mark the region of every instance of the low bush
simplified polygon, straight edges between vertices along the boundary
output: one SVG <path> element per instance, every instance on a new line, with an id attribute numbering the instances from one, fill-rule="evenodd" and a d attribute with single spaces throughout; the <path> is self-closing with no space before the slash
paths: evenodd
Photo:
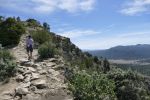
<path id="1" fill-rule="evenodd" d="M 0 50 L 0 81 L 2 81 L 6 79 L 7 79 L 15 74 L 16 70 L 16 65 L 17 67 L 16 63 L 13 62 L 13 58 L 11 54 L 10 55 L 9 51 L 5 50 Z"/>
<path id="2" fill-rule="evenodd" d="M 8 50 L 4 50 L 0 49 L 0 59 L 5 60 L 3 61 L 8 60 L 12 60 L 13 58 L 13 57 Z"/>
<path id="3" fill-rule="evenodd" d="M 108 75 L 107 75 L 109 79 L 113 79 L 115 82 L 116 88 L 115 90 L 118 100 L 150 100 L 150 93 L 148 88 L 146 88 L 150 86 L 148 85 L 147 85 L 146 81 L 143 76 L 137 73 L 130 70 L 126 71 L 122 71 L 121 69 L 117 68 L 113 68 L 109 73 L 108 71 Z"/>
<path id="4" fill-rule="evenodd" d="M 0 44 L 2 44 L 2 46 L 6 46 L 15 45 L 19 43 L 21 34 L 25 33 L 25 28 L 24 30 L 23 24 L 15 20 L 17 19 L 13 18 L 9 17 L 11 18 L 8 18 L 1 23 L 0 24 Z"/>
<path id="5" fill-rule="evenodd" d="M 55 45 L 50 42 L 47 42 L 43 44 L 38 48 L 38 52 L 40 56 L 40 58 L 49 58 L 54 57 L 54 56 L 56 53 Z"/>
<path id="6" fill-rule="evenodd" d="M 1 61 L 0 64 L 0 81 L 2 81 L 10 77 L 14 76 L 14 75 L 16 72 L 16 65 L 17 67 L 16 63 L 15 63 L 12 61 L 7 60 L 4 62 Z"/>
<path id="7" fill-rule="evenodd" d="M 44 30 L 38 30 L 31 33 L 31 34 L 35 42 L 38 42 L 40 44 L 46 43 L 45 42 L 50 40 L 50 35 L 48 34 L 51 34 Z"/>
<path id="8" fill-rule="evenodd" d="M 102 74 L 92 73 L 91 75 L 86 73 L 85 71 L 83 71 L 75 73 L 73 77 L 71 78 L 70 83 L 71 84 L 70 87 L 71 91 L 72 91 L 75 98 L 75 100 L 105 100 L 103 99 L 111 100 L 115 100 L 116 97 L 114 92 L 115 86 L 113 81 L 108 79 L 104 74 Z"/>
<path id="9" fill-rule="evenodd" d="M 28 26 L 33 27 L 40 27 L 41 25 L 39 24 L 41 23 L 34 19 L 27 19 L 26 22 L 28 22 Z"/>

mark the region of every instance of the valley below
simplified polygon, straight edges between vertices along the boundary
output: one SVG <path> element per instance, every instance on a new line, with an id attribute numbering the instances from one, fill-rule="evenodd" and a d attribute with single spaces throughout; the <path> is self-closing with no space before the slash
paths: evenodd
<path id="1" fill-rule="evenodd" d="M 150 58 L 146 59 L 142 59 L 134 60 L 118 59 L 109 59 L 110 64 L 118 67 L 124 70 L 129 70 L 130 69 L 138 72 L 142 74 L 150 76 Z"/>

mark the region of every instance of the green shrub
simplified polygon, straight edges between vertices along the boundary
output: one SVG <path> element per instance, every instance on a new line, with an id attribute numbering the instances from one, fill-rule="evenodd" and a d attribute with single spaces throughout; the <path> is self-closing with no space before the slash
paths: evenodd
<path id="1" fill-rule="evenodd" d="M 27 19 L 26 22 L 28 22 L 28 26 L 33 27 L 37 27 L 42 26 L 39 24 L 41 23 L 34 19 Z"/>
<path id="2" fill-rule="evenodd" d="M 93 59 L 88 57 L 85 57 L 82 62 L 81 62 L 83 67 L 88 68 L 92 68 L 93 64 Z"/>
<path id="3" fill-rule="evenodd" d="M 32 36 L 35 42 L 38 42 L 40 44 L 45 43 L 45 42 L 50 40 L 50 36 L 48 32 L 44 30 L 37 30 L 39 31 L 35 31 L 31 33 Z"/>
<path id="4" fill-rule="evenodd" d="M 148 86 L 150 85 L 146 84 L 146 82 L 143 76 L 137 73 L 130 70 L 126 71 L 124 71 L 118 68 L 114 68 L 109 72 L 108 73 L 108 77 L 109 79 L 113 79 L 115 82 L 116 88 L 115 90 L 118 100 L 150 100 L 150 93 L 148 88 L 146 87 L 150 87 Z"/>
<path id="5" fill-rule="evenodd" d="M 15 20 L 17 19 L 13 18 L 10 17 L 8 18 L 1 23 L 0 26 L 0 45 L 1 43 L 3 47 L 4 46 L 15 45 L 19 43 L 20 38 L 21 34 L 25 32 L 25 30 L 22 23 L 21 23 Z"/>
<path id="6" fill-rule="evenodd" d="M 16 63 L 15 63 L 12 61 L 13 59 L 12 55 L 8 52 L 10 51 L 4 50 L 0 50 L 0 81 L 2 81 L 14 75 L 16 71 L 16 65 L 17 67 Z"/>
<path id="7" fill-rule="evenodd" d="M 71 78 L 70 82 L 71 86 L 70 84 L 70 89 L 71 89 L 75 98 L 75 100 L 103 100 L 105 99 L 110 100 L 114 100 L 115 98 L 116 97 L 114 92 L 115 86 L 113 81 L 108 79 L 105 75 L 101 74 L 94 73 L 90 75 L 91 74 L 88 74 L 84 71 L 80 71 L 82 72 L 75 73 L 73 77 L 74 78 Z"/>
<path id="8" fill-rule="evenodd" d="M 7 60 L 12 60 L 13 58 L 13 57 L 8 50 L 0 50 L 0 59 Z"/>
<path id="9" fill-rule="evenodd" d="M 7 60 L 3 62 L 1 60 L 0 65 L 0 81 L 2 81 L 14 75 L 16 71 L 16 65 L 17 67 L 16 63 L 12 62 L 14 61 Z"/>
<path id="10" fill-rule="evenodd" d="M 38 52 L 40 56 L 40 58 L 49 58 L 54 57 L 54 56 L 56 53 L 55 45 L 50 42 L 47 42 L 43 44 L 38 48 Z"/>

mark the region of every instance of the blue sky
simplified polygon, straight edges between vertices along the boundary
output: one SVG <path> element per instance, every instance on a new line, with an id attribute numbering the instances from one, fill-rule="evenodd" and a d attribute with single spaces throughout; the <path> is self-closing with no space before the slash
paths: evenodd
<path id="1" fill-rule="evenodd" d="M 114 46 L 121 45 L 147 44 L 150 44 L 150 0 L 0 0 L 0 15 L 7 17 L 10 16 L 20 16 L 24 20 L 28 18 L 34 18 L 38 20 L 42 23 L 43 22 L 48 22 L 51 26 L 51 31 L 64 36 L 71 38 L 71 41 L 76 44 L 79 48 L 84 49 L 106 49 Z"/>

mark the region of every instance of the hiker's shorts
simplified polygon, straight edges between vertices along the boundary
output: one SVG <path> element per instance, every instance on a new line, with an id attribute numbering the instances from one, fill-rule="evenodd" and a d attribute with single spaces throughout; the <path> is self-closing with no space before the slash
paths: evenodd
<path id="1" fill-rule="evenodd" d="M 26 50 L 28 51 L 26 52 L 33 52 L 33 47 L 31 46 L 27 46 Z"/>

